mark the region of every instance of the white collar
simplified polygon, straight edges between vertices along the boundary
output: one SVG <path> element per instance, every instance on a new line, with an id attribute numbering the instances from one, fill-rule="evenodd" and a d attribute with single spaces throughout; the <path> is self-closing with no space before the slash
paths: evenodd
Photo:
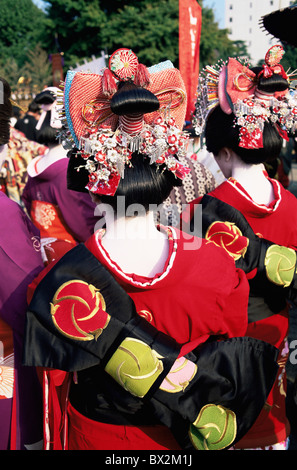
<path id="1" fill-rule="evenodd" d="M 31 160 L 27 168 L 28 175 L 33 178 L 39 175 L 54 163 L 64 158 L 67 158 L 67 151 L 60 144 L 48 150 L 48 152 L 43 156 L 38 156 Z"/>

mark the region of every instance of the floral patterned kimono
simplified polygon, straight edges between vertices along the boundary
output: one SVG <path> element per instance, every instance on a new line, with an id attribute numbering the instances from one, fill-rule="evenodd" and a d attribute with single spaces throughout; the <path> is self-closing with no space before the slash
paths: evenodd
<path id="1" fill-rule="evenodd" d="M 22 198 L 28 213 L 36 227 L 40 230 L 41 239 L 45 264 L 58 258 L 64 253 L 72 248 L 79 242 L 85 241 L 93 232 L 96 222 L 99 219 L 94 215 L 95 209 L 95 205 L 88 194 L 81 194 L 67 189 L 66 178 L 68 160 L 63 148 L 58 147 L 54 150 L 50 150 L 45 156 L 36 158 L 31 161 L 28 167 L 28 180 L 23 192 Z"/>

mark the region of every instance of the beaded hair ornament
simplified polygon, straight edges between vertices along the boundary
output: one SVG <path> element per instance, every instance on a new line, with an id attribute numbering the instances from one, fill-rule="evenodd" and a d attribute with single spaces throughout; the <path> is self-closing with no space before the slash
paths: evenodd
<path id="1" fill-rule="evenodd" d="M 263 131 L 265 122 L 269 121 L 275 124 L 282 138 L 288 140 L 288 132 L 294 133 L 297 128 L 297 94 L 289 91 L 289 80 L 295 73 L 288 75 L 280 63 L 284 53 L 283 47 L 279 44 L 270 48 L 265 57 L 265 62 L 258 76 L 251 70 L 246 62 L 242 63 L 234 58 L 229 58 L 227 63 L 221 62 L 211 67 L 207 66 L 201 73 L 199 77 L 196 107 L 193 124 L 197 134 L 202 136 L 207 117 L 218 104 L 226 114 L 235 114 L 234 124 L 240 126 L 240 139 L 239 146 L 248 149 L 256 149 L 263 148 Z M 288 88 L 284 92 L 268 93 L 259 90 L 257 84 L 261 77 L 268 78 L 277 73 L 288 81 Z"/>
<path id="2" fill-rule="evenodd" d="M 74 149 L 83 159 L 83 165 L 78 165 L 76 169 L 78 173 L 83 167 L 87 171 L 89 180 L 86 189 L 96 194 L 114 195 L 121 178 L 123 178 L 126 165 L 131 165 L 130 160 L 134 151 L 149 157 L 151 164 L 155 163 L 159 168 L 171 170 L 176 177 L 182 179 L 190 170 L 178 161 L 178 157 L 187 154 L 188 135 L 182 131 L 186 110 L 186 93 L 184 84 L 179 71 L 168 61 L 159 64 L 148 69 L 138 62 L 138 58 L 131 50 L 123 48 L 114 52 L 109 58 L 109 66 L 102 75 L 83 72 L 68 71 L 64 85 L 64 91 L 59 95 L 63 105 L 61 116 L 62 128 L 60 139 L 65 149 Z M 144 114 L 138 113 L 117 116 L 113 113 L 110 106 L 111 99 L 117 91 L 120 82 L 128 82 L 151 91 L 159 100 L 159 110 Z"/>

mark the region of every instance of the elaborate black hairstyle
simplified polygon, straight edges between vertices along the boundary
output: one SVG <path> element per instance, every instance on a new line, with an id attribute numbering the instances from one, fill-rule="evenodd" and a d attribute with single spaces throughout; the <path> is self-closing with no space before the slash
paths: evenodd
<path id="1" fill-rule="evenodd" d="M 247 149 L 239 146 L 240 136 L 240 127 L 234 124 L 235 117 L 233 113 L 228 115 L 227 116 L 218 105 L 209 116 L 206 124 L 205 135 L 207 150 L 217 156 L 219 152 L 222 148 L 226 147 L 232 150 L 246 163 L 253 164 L 264 163 L 278 158 L 281 151 L 283 140 L 275 124 L 265 121 L 263 133 L 263 148 L 255 149 Z"/>
<path id="2" fill-rule="evenodd" d="M 216 156 L 222 148 L 226 147 L 231 149 L 246 163 L 257 164 L 272 161 L 279 157 L 282 148 L 283 140 L 279 131 L 278 124 L 270 121 L 265 121 L 263 133 L 263 148 L 255 149 L 247 149 L 239 146 L 240 138 L 240 126 L 234 125 L 235 117 L 233 113 L 228 115 L 218 106 L 212 111 L 207 120 L 205 134 L 207 150 Z M 257 89 L 265 93 L 272 93 L 284 91 L 289 88 L 288 81 L 279 74 L 274 74 L 270 77 L 266 78 L 259 74 L 262 69 L 261 67 L 256 67 L 251 69 L 258 76 Z"/>
<path id="3" fill-rule="evenodd" d="M 56 98 L 54 92 L 48 89 L 46 89 L 38 93 L 34 99 L 35 103 L 39 104 L 37 105 L 42 105 L 42 104 L 46 105 L 47 104 L 51 104 L 55 102 Z"/>
<path id="4" fill-rule="evenodd" d="M 262 67 L 255 67 L 250 69 L 256 74 L 258 78 L 257 83 L 257 89 L 266 93 L 270 93 L 281 92 L 286 90 L 289 88 L 289 84 L 287 80 L 282 75 L 277 73 L 273 73 L 270 77 L 265 77 L 259 73 L 262 71 Z"/>
<path id="5" fill-rule="evenodd" d="M 180 179 L 175 177 L 173 173 L 165 168 L 158 168 L 156 164 L 151 164 L 149 158 L 137 152 L 134 152 L 130 161 L 131 165 L 125 165 L 124 176 L 120 181 L 116 192 L 114 196 L 110 196 L 102 195 L 98 196 L 102 202 L 110 204 L 116 211 L 117 203 L 116 196 L 125 196 L 125 209 L 133 204 L 141 204 L 147 211 L 150 204 L 160 205 L 169 195 L 174 186 L 180 186 L 182 183 Z M 156 96 L 147 89 L 137 86 L 130 82 L 120 82 L 118 90 L 111 100 L 111 108 L 114 114 L 123 115 L 143 114 L 155 111 L 159 109 L 159 102 Z M 68 168 L 67 182 L 68 188 L 74 190 L 82 192 L 86 192 L 85 186 L 88 184 L 88 172 L 84 169 L 76 170 L 83 163 L 83 159 L 78 152 L 73 152 L 69 154 L 70 158 Z"/>
<path id="6" fill-rule="evenodd" d="M 182 183 L 180 179 L 175 177 L 174 174 L 166 169 L 158 168 L 156 164 L 151 164 L 148 157 L 135 152 L 132 156 L 131 161 L 131 166 L 126 166 L 124 178 L 121 178 L 118 188 L 114 196 L 98 195 L 100 201 L 111 205 L 115 211 L 117 207 L 116 196 L 125 196 L 125 209 L 134 204 L 140 204 L 148 211 L 150 205 L 160 205 L 169 195 L 174 186 L 180 186 Z M 67 188 L 73 190 L 80 192 L 89 192 L 85 188 L 89 180 L 88 173 L 83 167 L 78 173 L 77 168 L 83 163 L 83 159 L 80 154 L 76 152 L 69 153 L 69 160 L 67 176 Z"/>
<path id="7" fill-rule="evenodd" d="M 174 186 L 181 186 L 181 180 L 175 177 L 173 173 L 165 169 L 158 168 L 156 164 L 151 164 L 149 158 L 138 153 L 133 153 L 131 161 L 131 167 L 125 167 L 125 176 L 121 180 L 114 196 L 109 196 L 103 195 L 99 196 L 101 202 L 111 205 L 116 212 L 117 205 L 117 196 L 124 196 L 125 208 L 126 209 L 133 204 L 139 204 L 148 212 L 150 204 L 160 206 L 169 195 Z"/>
<path id="8" fill-rule="evenodd" d="M 118 90 L 113 96 L 110 103 L 111 110 L 114 114 L 122 116 L 123 115 L 140 114 L 138 113 L 144 114 L 153 112 L 158 110 L 160 105 L 158 99 L 153 93 L 146 89 L 136 85 L 131 82 L 119 82 Z"/>

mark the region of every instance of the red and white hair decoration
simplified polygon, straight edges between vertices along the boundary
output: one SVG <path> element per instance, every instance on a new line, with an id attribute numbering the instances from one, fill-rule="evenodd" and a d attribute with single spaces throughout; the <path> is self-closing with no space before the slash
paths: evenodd
<path id="1" fill-rule="evenodd" d="M 129 49 L 122 48 L 117 50 L 110 56 L 109 63 L 109 68 L 104 69 L 103 78 L 103 91 L 106 96 L 112 96 L 117 90 L 117 85 L 116 81 L 133 81 L 135 85 L 146 87 L 149 85 L 150 81 L 148 69 L 144 65 L 139 63 L 138 59 L 135 53 Z"/>
<path id="2" fill-rule="evenodd" d="M 120 180 L 124 175 L 125 166 L 129 165 L 132 153 L 136 151 L 150 158 L 151 163 L 163 166 L 174 173 L 177 178 L 183 178 L 191 170 L 179 163 L 178 157 L 187 154 L 188 136 L 183 130 L 187 101 L 185 86 L 180 73 L 169 61 L 159 64 L 148 69 L 138 61 L 137 57 L 131 50 L 123 48 L 114 52 L 109 59 L 109 67 L 100 75 L 81 72 L 68 72 L 64 86 L 63 103 L 64 107 L 61 117 L 63 127 L 60 137 L 66 148 L 77 148 L 86 163 L 77 168 L 78 172 L 82 167 L 89 172 L 88 190 L 97 194 L 114 195 Z M 129 81 L 148 90 L 157 96 L 160 104 L 159 110 L 146 114 L 138 114 L 117 116 L 110 110 L 110 100 L 117 91 L 119 81 Z"/>
<path id="3" fill-rule="evenodd" d="M 258 76 L 251 70 L 247 62 L 241 62 L 237 59 L 231 58 L 225 63 L 221 62 L 211 67 L 206 67 L 201 73 L 199 77 L 195 116 L 193 122 L 197 134 L 202 135 L 207 118 L 212 109 L 219 105 L 225 114 L 235 114 L 235 122 L 240 128 L 240 147 L 250 149 L 263 148 L 263 132 L 265 121 L 269 121 L 276 124 L 282 138 L 287 140 L 289 131 L 295 132 L 297 128 L 297 94 L 289 92 L 289 83 L 291 75 L 286 74 L 280 62 L 284 53 L 283 46 L 275 45 L 270 48 L 265 57 L 265 62 Z M 272 93 L 266 93 L 258 88 L 258 83 L 261 77 L 268 78 L 277 73 L 288 82 L 288 88 L 284 92 Z"/>

